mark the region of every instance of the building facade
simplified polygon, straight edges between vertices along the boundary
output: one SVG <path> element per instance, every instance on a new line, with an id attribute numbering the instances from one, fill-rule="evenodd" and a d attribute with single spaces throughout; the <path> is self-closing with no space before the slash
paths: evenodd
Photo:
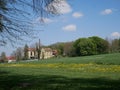
<path id="1" fill-rule="evenodd" d="M 40 54 L 40 59 L 46 59 L 51 58 L 55 56 L 54 54 L 54 50 L 53 50 L 50 48 L 42 48 Z M 28 51 L 28 59 L 38 59 L 38 53 L 35 48 L 29 48 Z"/>
<path id="2" fill-rule="evenodd" d="M 35 48 L 28 48 L 28 59 L 36 59 L 37 57 L 37 53 Z"/>
<path id="3" fill-rule="evenodd" d="M 53 54 L 53 50 L 50 48 L 42 48 L 41 50 L 40 59 L 46 59 L 50 58 L 54 56 Z"/>

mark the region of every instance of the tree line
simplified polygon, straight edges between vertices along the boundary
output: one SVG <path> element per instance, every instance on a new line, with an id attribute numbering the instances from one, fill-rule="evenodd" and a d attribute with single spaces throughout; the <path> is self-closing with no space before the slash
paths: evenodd
<path id="1" fill-rule="evenodd" d="M 48 46 L 44 46 L 40 45 L 40 49 L 42 47 L 48 47 L 52 49 L 57 50 L 58 52 L 57 56 L 67 56 L 69 57 L 82 56 L 95 55 L 100 54 L 115 53 L 119 53 L 120 51 L 120 38 L 118 39 L 111 39 L 113 40 L 108 39 L 104 39 L 100 37 L 96 36 L 91 36 L 93 37 L 84 38 L 80 38 L 74 41 L 70 42 L 64 42 L 64 43 L 62 42 L 53 44 Z M 27 60 L 28 58 L 28 50 L 29 46 L 27 44 L 23 47 L 20 47 L 16 49 L 16 50 L 12 52 L 11 56 L 17 57 L 16 58 L 17 61 L 23 60 Z M 2 52 L 1 55 L 1 57 L 0 57 L 2 61 L 6 61 L 6 56 L 5 52 Z M 41 53 L 40 52 L 40 50 L 38 50 L 38 45 L 39 45 L 37 42 L 36 44 L 32 46 L 32 48 L 36 48 L 37 52 Z"/>
<path id="2" fill-rule="evenodd" d="M 120 52 L 120 39 L 114 39 L 110 40 L 108 39 L 104 39 L 100 37 L 96 36 L 91 36 L 93 37 L 84 38 L 80 38 L 76 40 L 71 42 L 59 43 L 54 44 L 49 46 L 50 48 L 57 49 L 59 53 L 59 55 L 64 56 L 71 56 L 69 57 L 77 56 L 81 56 L 94 55 L 101 54 L 112 53 L 116 53 Z"/>

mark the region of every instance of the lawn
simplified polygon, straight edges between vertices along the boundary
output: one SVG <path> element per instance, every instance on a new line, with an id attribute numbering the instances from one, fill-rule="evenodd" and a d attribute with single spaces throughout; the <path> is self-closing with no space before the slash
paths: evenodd
<path id="1" fill-rule="evenodd" d="M 116 53 L 114 54 L 94 55 L 94 56 L 74 57 L 56 58 L 45 60 L 36 61 L 28 62 L 21 62 L 6 64 L 0 64 L 0 90 L 119 90 L 120 86 L 120 53 Z"/>

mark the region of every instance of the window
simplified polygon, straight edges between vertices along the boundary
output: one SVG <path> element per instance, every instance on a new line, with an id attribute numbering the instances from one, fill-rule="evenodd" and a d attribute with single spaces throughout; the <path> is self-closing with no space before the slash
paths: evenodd
<path id="1" fill-rule="evenodd" d="M 32 53 L 31 51 L 31 55 L 32 57 Z"/>

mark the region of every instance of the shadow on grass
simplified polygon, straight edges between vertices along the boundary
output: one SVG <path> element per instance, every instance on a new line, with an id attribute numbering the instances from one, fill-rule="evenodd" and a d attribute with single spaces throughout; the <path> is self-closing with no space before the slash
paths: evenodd
<path id="1" fill-rule="evenodd" d="M 90 78 L 92 79 L 88 78 L 69 78 L 61 76 L 49 75 L 30 76 L 26 75 L 7 75 L 7 73 L 5 72 L 1 72 L 5 74 L 0 75 L 0 90 L 119 90 L 120 86 L 120 81 L 118 80 L 112 80 L 105 78 Z"/>
<path id="2" fill-rule="evenodd" d="M 0 75 L 8 74 L 10 72 L 2 71 L 0 69 Z"/>

